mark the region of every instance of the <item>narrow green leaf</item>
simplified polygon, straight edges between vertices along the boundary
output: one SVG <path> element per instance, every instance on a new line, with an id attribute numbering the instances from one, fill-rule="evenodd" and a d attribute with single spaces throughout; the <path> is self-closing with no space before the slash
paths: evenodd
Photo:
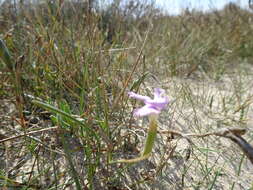
<path id="1" fill-rule="evenodd" d="M 154 119 L 150 120 L 150 122 L 148 132 L 148 136 L 147 136 L 145 145 L 142 155 L 144 156 L 150 154 L 152 151 L 156 137 L 157 133 L 157 121 L 155 119 L 153 120 Z"/>
<path id="2" fill-rule="evenodd" d="M 32 100 L 32 103 L 47 110 L 53 112 L 51 113 L 59 114 L 63 116 L 68 118 L 69 119 L 81 125 L 83 125 L 83 123 L 74 117 L 70 114 L 55 107 L 49 104 L 36 100 Z"/>
<path id="3" fill-rule="evenodd" d="M 208 189 L 208 190 L 212 190 L 213 189 L 216 182 L 217 182 L 217 178 L 219 177 L 221 173 L 221 169 L 217 169 L 219 170 L 215 171 L 215 175 L 213 180 L 209 188 Z"/>
<path id="4" fill-rule="evenodd" d="M 59 135 L 61 136 L 61 140 L 63 144 L 64 151 L 66 156 L 67 161 L 68 160 L 72 176 L 74 180 L 76 185 L 76 189 L 78 190 L 82 190 L 78 173 L 75 168 L 75 166 L 73 162 L 70 150 L 70 148 L 67 142 L 67 139 L 65 139 L 64 134 Z"/>
<path id="5" fill-rule="evenodd" d="M 151 116 L 150 119 L 150 121 L 148 133 L 146 140 L 146 141 L 143 152 L 141 156 L 133 159 L 123 159 L 115 161 L 111 161 L 110 163 L 135 163 L 149 158 L 152 152 L 152 151 L 157 134 L 157 126 L 158 128 L 156 117 Z"/>
<path id="6" fill-rule="evenodd" d="M 143 74 L 139 79 L 135 80 L 133 84 L 130 89 L 130 91 L 131 91 L 135 89 L 139 88 L 139 87 L 141 84 L 145 79 L 149 73 L 150 72 L 147 72 Z"/>
<path id="7" fill-rule="evenodd" d="M 98 141 L 98 137 L 97 135 L 93 130 L 89 128 L 81 121 L 74 117 L 74 116 L 51 105 L 37 100 L 32 100 L 32 103 L 49 111 L 56 114 L 59 114 L 80 125 L 83 126 L 86 131 L 87 132 L 91 132 L 96 138 Z"/>
<path id="8" fill-rule="evenodd" d="M 13 68 L 14 66 L 12 61 L 11 58 L 9 51 L 4 42 L 1 38 L 0 41 L 0 57 L 7 66 L 9 69 L 9 70 L 13 71 Z"/>

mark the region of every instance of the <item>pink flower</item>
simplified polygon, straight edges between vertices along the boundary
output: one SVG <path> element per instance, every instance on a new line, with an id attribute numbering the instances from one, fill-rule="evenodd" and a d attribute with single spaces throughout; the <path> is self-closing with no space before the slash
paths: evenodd
<path id="1" fill-rule="evenodd" d="M 128 93 L 129 97 L 137 99 L 142 101 L 146 104 L 144 106 L 138 109 L 134 110 L 134 116 L 139 117 L 141 117 L 153 114 L 158 115 L 161 111 L 161 110 L 165 108 L 168 103 L 168 98 L 165 96 L 163 96 L 165 92 L 165 90 L 159 88 L 155 88 L 154 91 L 154 99 L 151 99 L 151 98 L 147 96 L 143 96 L 135 93 L 134 92 L 130 92 Z"/>

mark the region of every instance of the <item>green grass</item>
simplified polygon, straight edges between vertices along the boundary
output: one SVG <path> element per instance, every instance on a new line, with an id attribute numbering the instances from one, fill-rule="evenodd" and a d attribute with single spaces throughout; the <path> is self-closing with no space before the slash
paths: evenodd
<path id="1" fill-rule="evenodd" d="M 184 188 L 197 189 L 252 189 L 252 167 L 237 146 L 224 139 L 215 137 L 193 138 L 192 143 L 186 142 L 181 138 L 172 139 L 166 134 L 158 134 L 155 147 L 150 159 L 136 164 L 110 164 L 111 160 L 135 158 L 139 155 L 145 142 L 147 123 L 144 118 L 141 122 L 132 116 L 132 109 L 140 105 L 126 97 L 128 90 L 150 95 L 153 87 L 163 87 L 171 101 L 167 110 L 162 113 L 159 120 L 160 131 L 171 129 L 191 133 L 201 133 L 209 132 L 221 127 L 247 127 L 249 131 L 245 137 L 252 144 L 253 139 L 251 126 L 252 120 L 252 74 L 253 49 L 252 22 L 253 14 L 232 4 L 219 11 L 204 13 L 196 11 L 186 12 L 179 16 L 166 16 L 150 5 L 143 4 L 136 7 L 127 7 L 121 8 L 115 4 L 103 11 L 91 12 L 85 6 L 67 2 L 50 4 L 45 2 L 37 5 L 17 4 L 22 7 L 17 13 L 13 7 L 2 5 L 0 9 L 0 37 L 7 46 L 0 46 L 1 50 L 0 71 L 0 117 L 1 122 L 0 135 L 8 137 L 57 126 L 57 130 L 39 132 L 2 143 L 0 149 L 4 159 L 0 158 L 0 187 L 8 189 L 130 189 L 180 189 Z M 189 158 L 185 155 L 187 151 L 191 152 Z M 10 109 L 14 103 L 17 109 Z"/>

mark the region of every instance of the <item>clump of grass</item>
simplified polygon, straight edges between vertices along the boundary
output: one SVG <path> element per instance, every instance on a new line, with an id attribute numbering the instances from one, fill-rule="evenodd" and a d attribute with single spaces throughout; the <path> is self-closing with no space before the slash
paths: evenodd
<path id="1" fill-rule="evenodd" d="M 0 74 L 6 81 L 0 86 L 10 91 L 2 97 L 10 101 L 15 92 L 10 90 L 16 77 L 21 85 L 18 95 L 24 98 L 20 112 L 23 116 L 7 115 L 6 124 L 3 129 L 7 136 L 22 134 L 20 138 L 14 138 L 15 146 L 5 143 L 3 147 L 6 160 L 5 166 L 0 166 L 0 185 L 6 188 L 16 186 L 21 188 L 54 189 L 75 188 L 79 189 L 146 188 L 152 188 L 166 176 L 167 182 L 172 184 L 171 169 L 177 161 L 185 162 L 175 166 L 176 176 L 182 180 L 174 183 L 175 187 L 214 188 L 221 185 L 220 181 L 226 171 L 221 165 L 231 166 L 235 163 L 232 159 L 222 157 L 222 151 L 218 150 L 220 140 L 214 146 L 206 140 L 194 141 L 192 158 L 189 163 L 183 159 L 180 151 L 171 143 L 163 141 L 162 135 L 158 140 L 156 152 L 163 157 L 135 165 L 112 165 L 108 163 L 120 154 L 125 154 L 130 157 L 138 155 L 144 132 L 134 121 L 131 115 L 131 106 L 125 94 L 126 90 L 149 92 L 147 87 L 157 85 L 157 78 L 162 82 L 158 85 L 164 85 L 163 80 L 170 80 L 169 95 L 175 98 L 168 111 L 169 116 L 161 120 L 164 127 L 186 128 L 192 132 L 202 133 L 224 125 L 244 125 L 252 98 L 249 93 L 249 87 L 244 82 L 248 76 L 241 66 L 252 63 L 252 44 L 251 25 L 252 13 L 232 4 L 219 11 L 207 13 L 196 11 L 185 11 L 182 15 L 176 16 L 164 15 L 151 4 L 146 4 L 139 1 L 122 6 L 121 1 L 116 1 L 105 9 L 79 2 L 48 1 L 31 4 L 25 1 L 15 4 L 9 4 L 7 2 L 0 7 L 0 35 L 11 55 L 14 76 L 9 74 L 7 69 Z M 215 94 L 205 87 L 217 82 L 223 82 L 231 88 L 231 95 L 219 90 Z M 240 156 L 240 166 L 235 174 L 239 179 L 244 158 Z M 191 83 L 179 81 L 173 77 L 192 79 Z M 231 76 L 236 69 L 240 70 L 239 77 Z M 19 128 L 21 116 L 24 120 L 23 128 Z M 191 171 L 196 171 L 197 176 L 191 179 Z M 208 83 L 196 83 L 196 79 L 204 80 Z M 0 68 L 7 68 L 0 61 Z M 19 159 L 25 157 L 25 162 Z M 246 179 L 244 183 L 250 186 Z M 235 181 L 232 188 L 237 185 Z M 220 156 L 224 161 L 220 161 Z"/>
<path id="2" fill-rule="evenodd" d="M 237 66 L 239 62 L 245 61 L 251 64 L 252 60 L 252 55 L 247 53 L 252 47 L 252 36 L 247 32 L 251 31 L 251 25 L 252 13 L 246 10 L 244 10 L 234 4 L 230 4 L 220 11 L 213 11 L 209 13 L 205 13 L 195 10 L 191 12 L 186 10 L 181 16 L 162 16 L 154 18 L 154 25 L 151 37 L 147 46 L 147 52 L 150 52 L 146 61 L 158 65 L 165 68 L 163 71 L 168 75 L 173 76 L 183 75 L 188 77 L 199 71 L 204 71 L 212 78 L 218 79 L 226 72 L 232 68 Z M 249 48 L 248 50 L 244 49 L 245 47 Z M 161 43 L 154 43 L 158 41 Z"/>

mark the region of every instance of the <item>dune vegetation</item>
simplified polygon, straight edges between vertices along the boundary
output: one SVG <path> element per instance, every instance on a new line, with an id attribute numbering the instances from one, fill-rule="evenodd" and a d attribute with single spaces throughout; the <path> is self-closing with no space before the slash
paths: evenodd
<path id="1" fill-rule="evenodd" d="M 232 137 L 245 139 L 249 144 L 253 145 L 253 15 L 252 10 L 243 9 L 235 4 L 230 3 L 221 10 L 212 10 L 206 13 L 196 10 L 185 10 L 179 15 L 167 15 L 150 3 L 139 0 L 124 3 L 120 0 L 103 7 L 96 0 L 83 1 L 45 0 L 32 2 L 24 1 L 4 1 L 0 7 L 0 37 L 1 41 L 0 52 L 0 189 L 101 189 L 116 190 L 139 189 L 213 189 L 248 190 L 253 189 L 253 166 L 248 155 L 234 142 Z M 133 163 L 118 163 L 113 160 L 137 158 L 142 152 L 148 129 L 148 119 L 144 117 L 133 117 L 133 110 L 142 106 L 141 102 L 129 98 L 128 91 L 152 97 L 154 88 L 164 89 L 169 102 L 165 109 L 160 112 L 157 121 L 158 129 L 152 152 L 147 158 Z"/>

